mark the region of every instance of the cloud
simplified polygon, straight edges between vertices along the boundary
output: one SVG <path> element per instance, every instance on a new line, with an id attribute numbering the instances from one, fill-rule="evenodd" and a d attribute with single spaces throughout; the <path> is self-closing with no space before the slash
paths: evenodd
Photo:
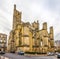
<path id="1" fill-rule="evenodd" d="M 60 40 L 60 33 L 58 33 L 55 35 L 55 39 L 56 39 Z"/>
<path id="2" fill-rule="evenodd" d="M 60 33 L 60 29 L 59 31 L 60 27 L 59 24 L 60 26 L 60 0 L 8 0 L 10 1 L 7 0 L 3 1 L 5 0 L 1 0 L 0 3 L 0 28 L 1 28 L 0 32 L 3 32 L 8 34 L 12 28 L 13 14 L 13 8 L 15 3 L 17 5 L 17 9 L 20 11 L 22 11 L 22 21 L 27 22 L 33 23 L 31 22 L 39 20 L 40 26 L 40 30 L 42 28 L 42 24 L 43 22 L 47 22 L 48 26 L 48 30 L 50 26 L 53 26 L 54 28 L 54 39 L 57 40 L 60 38 L 60 35 L 59 37 L 55 35 L 59 35 L 57 34 Z"/>

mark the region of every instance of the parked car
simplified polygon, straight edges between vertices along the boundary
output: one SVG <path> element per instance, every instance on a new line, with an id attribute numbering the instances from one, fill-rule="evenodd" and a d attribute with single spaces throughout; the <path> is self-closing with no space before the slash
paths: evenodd
<path id="1" fill-rule="evenodd" d="M 19 51 L 18 53 L 17 51 L 18 55 L 24 55 L 24 52 L 23 51 Z"/>
<path id="2" fill-rule="evenodd" d="M 55 52 L 55 55 L 58 55 L 58 52 Z"/>
<path id="3" fill-rule="evenodd" d="M 15 51 L 10 51 L 10 53 L 15 53 Z"/>
<path id="4" fill-rule="evenodd" d="M 0 54 L 5 54 L 5 52 L 4 51 L 0 51 Z"/>
<path id="5" fill-rule="evenodd" d="M 53 52 L 48 52 L 47 54 L 48 56 L 52 56 L 56 54 Z"/>
<path id="6" fill-rule="evenodd" d="M 60 53 L 58 53 L 57 56 L 57 58 L 60 58 Z"/>

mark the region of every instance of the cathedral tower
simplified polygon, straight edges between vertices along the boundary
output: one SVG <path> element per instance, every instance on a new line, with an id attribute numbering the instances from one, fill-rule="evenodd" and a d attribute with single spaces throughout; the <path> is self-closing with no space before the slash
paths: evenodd
<path id="1" fill-rule="evenodd" d="M 46 30 L 47 30 L 47 23 L 45 21 L 43 24 L 43 29 Z"/>
<path id="2" fill-rule="evenodd" d="M 50 46 L 52 50 L 50 51 L 54 51 L 53 47 L 54 49 L 54 38 L 53 34 L 54 36 L 53 31 L 53 27 L 51 25 L 50 30 L 50 35 L 49 33 L 50 41 Z"/>
<path id="3" fill-rule="evenodd" d="M 50 30 L 50 39 L 53 40 L 54 40 L 53 31 L 53 27 L 51 25 Z"/>
<path id="4" fill-rule="evenodd" d="M 19 25 L 21 22 L 21 15 L 22 13 L 17 10 L 16 9 L 16 5 L 14 5 L 14 9 L 13 16 L 13 29 L 15 29 L 18 23 Z"/>

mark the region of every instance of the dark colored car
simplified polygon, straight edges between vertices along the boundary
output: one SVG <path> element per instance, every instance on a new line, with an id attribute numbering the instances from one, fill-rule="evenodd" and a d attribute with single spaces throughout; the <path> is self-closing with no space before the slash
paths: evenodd
<path id="1" fill-rule="evenodd" d="M 57 58 L 60 58 L 60 53 L 58 53 L 57 56 Z"/>
<path id="2" fill-rule="evenodd" d="M 0 54 L 5 54 L 5 52 L 4 51 L 0 51 Z"/>
<path id="3" fill-rule="evenodd" d="M 10 51 L 10 53 L 15 53 L 15 51 Z"/>
<path id="4" fill-rule="evenodd" d="M 17 53 L 20 55 L 24 55 L 24 53 L 25 52 L 21 51 Z"/>

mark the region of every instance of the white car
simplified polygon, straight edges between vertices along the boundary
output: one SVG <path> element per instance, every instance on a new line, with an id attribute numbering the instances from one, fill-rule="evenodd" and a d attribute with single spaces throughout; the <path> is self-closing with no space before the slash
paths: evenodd
<path id="1" fill-rule="evenodd" d="M 5 52 L 4 51 L 0 51 L 0 54 L 5 54 Z"/>
<path id="2" fill-rule="evenodd" d="M 50 56 L 56 55 L 53 53 L 55 52 L 48 52 L 47 55 Z"/>
<path id="3" fill-rule="evenodd" d="M 58 55 L 58 52 L 56 52 L 55 55 Z"/>

